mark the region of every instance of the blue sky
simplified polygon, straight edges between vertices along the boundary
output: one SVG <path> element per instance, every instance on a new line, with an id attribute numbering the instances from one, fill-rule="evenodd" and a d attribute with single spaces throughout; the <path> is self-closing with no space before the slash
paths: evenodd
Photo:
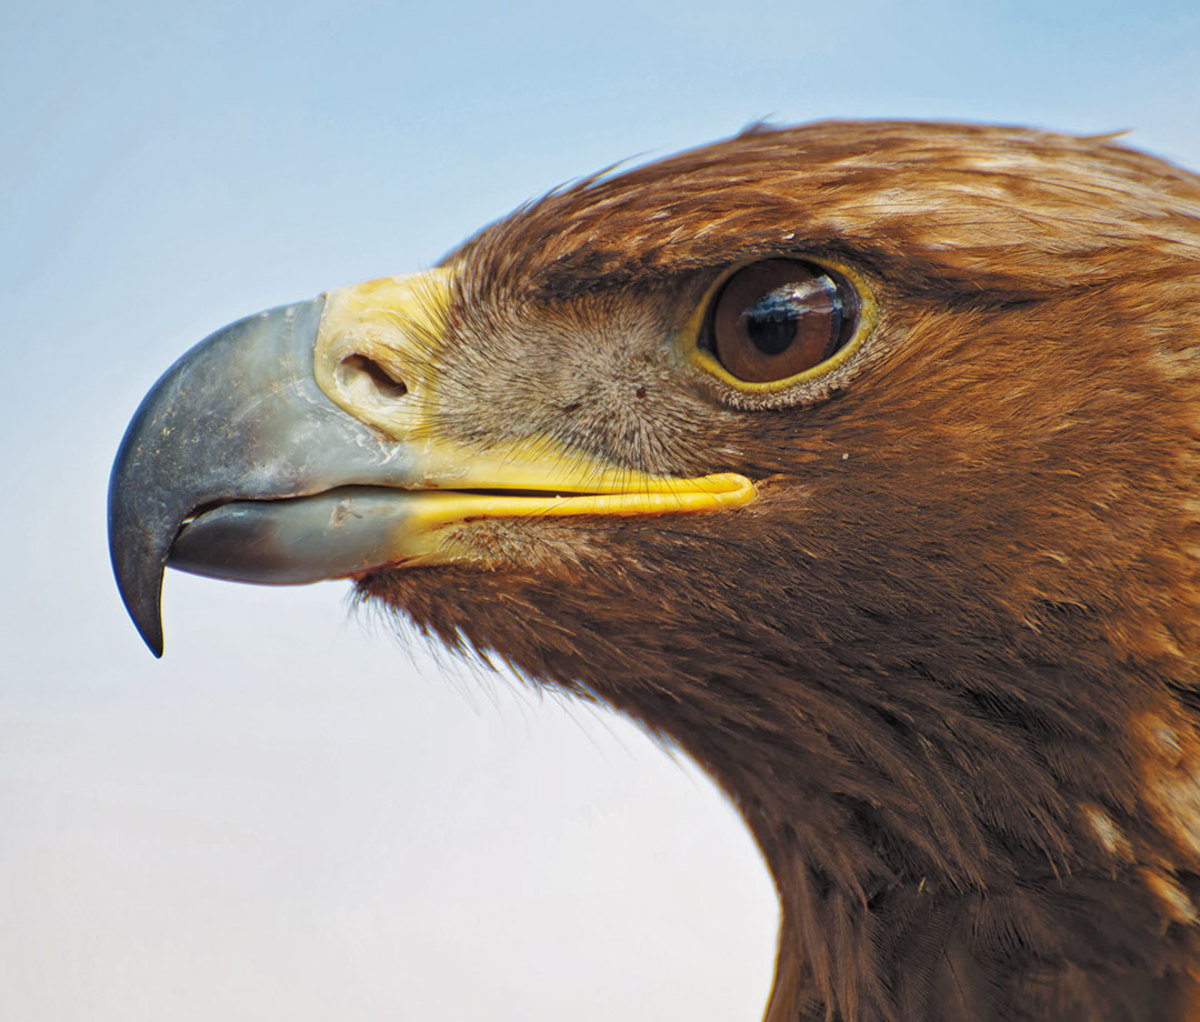
<path id="1" fill-rule="evenodd" d="M 36 1020 L 246 1019 L 757 1019 L 770 978 L 775 903 L 751 843 L 709 783 L 615 718 L 529 693 L 508 680 L 456 665 L 347 612 L 344 584 L 272 591 L 168 576 L 165 600 L 167 658 L 153 662 L 124 616 L 108 569 L 104 532 L 105 479 L 120 436 L 141 395 L 177 355 L 206 333 L 242 315 L 358 280 L 428 266 L 471 231 L 550 187 L 621 159 L 650 157 L 730 134 L 749 121 L 881 116 L 1021 122 L 1077 132 L 1130 131 L 1128 142 L 1200 168 L 1200 11 L 1194 3 L 755 3 L 751 11 L 709 2 L 468 5 L 337 3 L 167 5 L 118 3 L 40 3 L 6 9 L 0 56 L 0 293 L 5 311 L 0 416 L 8 482 L 0 518 L 7 541 L 0 716 L 0 904 L 0 1017 Z"/>

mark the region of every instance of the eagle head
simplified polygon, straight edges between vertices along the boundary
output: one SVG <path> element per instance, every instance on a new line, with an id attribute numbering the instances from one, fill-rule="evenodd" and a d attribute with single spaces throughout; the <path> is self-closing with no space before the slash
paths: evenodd
<path id="1" fill-rule="evenodd" d="M 252 317 L 216 333 L 172 366 L 140 408 L 118 454 L 109 501 L 114 564 L 128 606 L 149 644 L 160 652 L 159 595 L 164 566 L 256 583 L 351 577 L 359 599 L 388 607 L 452 647 L 506 662 L 530 680 L 612 705 L 681 747 L 715 777 L 745 817 L 775 878 L 782 909 L 779 961 L 768 1021 L 928 1022 L 986 1019 L 1173 1022 L 1200 1016 L 1200 828 L 1198 638 L 1197 410 L 1200 391 L 1200 178 L 1111 141 L 1010 128 L 909 123 L 824 123 L 788 129 L 761 129 L 621 173 L 606 173 L 563 188 L 487 227 L 426 274 L 383 278 Z"/>

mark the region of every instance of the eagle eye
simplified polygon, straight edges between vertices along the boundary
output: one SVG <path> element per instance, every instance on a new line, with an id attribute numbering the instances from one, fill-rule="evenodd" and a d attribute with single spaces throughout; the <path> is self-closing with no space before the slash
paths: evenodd
<path id="1" fill-rule="evenodd" d="M 851 286 L 821 267 L 797 260 L 777 258 L 746 265 L 732 274 L 716 292 L 708 311 L 701 344 L 734 379 L 750 383 L 775 383 L 819 366 L 842 349 L 856 332 L 858 303 Z"/>

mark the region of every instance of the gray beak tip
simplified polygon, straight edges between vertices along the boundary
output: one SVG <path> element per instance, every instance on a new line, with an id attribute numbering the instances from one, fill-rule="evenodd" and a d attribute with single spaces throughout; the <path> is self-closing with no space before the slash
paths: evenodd
<path id="1" fill-rule="evenodd" d="M 160 607 L 162 570 L 157 573 L 157 586 L 145 574 L 135 581 L 114 558 L 113 567 L 124 604 L 141 637 L 156 658 L 162 658 L 164 643 Z"/>
<path id="2" fill-rule="evenodd" d="M 140 619 L 134 614 L 134 620 L 139 632 L 150 651 L 156 659 L 162 659 L 164 643 L 160 617 L 157 606 L 148 616 Z"/>
<path id="3" fill-rule="evenodd" d="M 132 594 L 123 588 L 122 593 L 126 607 L 140 635 L 155 658 L 161 658 L 163 654 L 164 642 L 160 608 L 160 588 L 152 594 Z"/>
<path id="4" fill-rule="evenodd" d="M 133 521 L 128 504 L 119 499 L 120 469 L 124 458 L 119 455 L 110 485 L 109 504 L 110 554 L 114 573 L 123 602 L 139 633 L 156 658 L 161 658 L 163 650 L 163 636 L 160 605 L 166 551 L 157 549 L 160 545 Z"/>

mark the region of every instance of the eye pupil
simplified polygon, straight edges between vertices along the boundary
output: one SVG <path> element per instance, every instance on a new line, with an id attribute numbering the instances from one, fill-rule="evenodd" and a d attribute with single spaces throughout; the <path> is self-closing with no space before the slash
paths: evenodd
<path id="1" fill-rule="evenodd" d="M 718 290 L 709 311 L 701 342 L 733 377 L 744 382 L 777 382 L 804 373 L 833 356 L 853 335 L 857 321 L 857 301 L 851 287 L 832 272 L 794 259 L 769 259 L 740 268 Z"/>
<path id="2" fill-rule="evenodd" d="M 766 295 L 747 309 L 743 316 L 747 335 L 755 347 L 766 356 L 776 356 L 784 352 L 796 339 L 799 313 L 790 300 L 791 296 L 789 288 L 781 288 Z"/>

